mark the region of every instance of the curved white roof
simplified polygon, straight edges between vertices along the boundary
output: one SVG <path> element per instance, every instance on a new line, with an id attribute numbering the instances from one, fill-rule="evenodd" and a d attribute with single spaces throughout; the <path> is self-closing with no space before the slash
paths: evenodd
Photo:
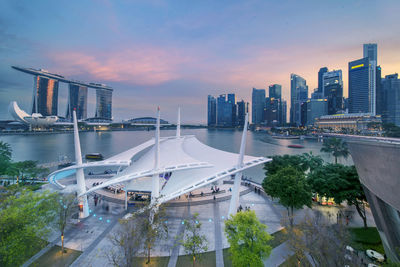
<path id="1" fill-rule="evenodd" d="M 263 157 L 244 156 L 243 165 L 238 167 L 239 154 L 219 150 L 201 143 L 195 136 L 182 136 L 180 137 L 168 137 L 160 138 L 159 151 L 159 159 L 158 168 L 154 169 L 155 163 L 155 151 L 154 138 L 142 144 L 103 161 L 84 164 L 80 166 L 71 166 L 53 173 L 49 177 L 49 182 L 56 183 L 56 180 L 63 177 L 63 173 L 79 168 L 87 168 L 97 166 L 129 166 L 121 172 L 103 183 L 88 190 L 85 194 L 89 193 L 114 184 L 124 184 L 126 190 L 139 191 L 151 191 L 151 176 L 166 173 L 172 173 L 169 179 L 159 177 L 161 202 L 164 202 L 203 186 L 251 167 L 270 161 L 270 159 Z"/>

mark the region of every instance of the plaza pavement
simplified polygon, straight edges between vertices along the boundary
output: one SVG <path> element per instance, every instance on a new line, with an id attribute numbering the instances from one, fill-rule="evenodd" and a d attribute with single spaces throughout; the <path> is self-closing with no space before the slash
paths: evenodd
<path id="1" fill-rule="evenodd" d="M 223 266 L 223 258 L 222 249 L 229 247 L 228 241 L 224 234 L 224 221 L 227 217 L 230 200 L 218 201 L 210 201 L 211 203 L 200 205 L 193 205 L 192 199 L 185 199 L 188 205 L 176 206 L 167 207 L 168 225 L 168 237 L 157 242 L 152 252 L 152 256 L 170 256 L 169 267 L 175 266 L 179 255 L 185 255 L 183 247 L 177 242 L 176 237 L 182 234 L 184 227 L 182 221 L 194 213 L 198 213 L 198 219 L 202 224 L 201 233 L 206 236 L 208 243 L 208 251 L 216 251 L 216 266 Z M 126 213 L 121 204 L 110 203 L 103 201 L 95 208 L 93 198 L 89 198 L 89 203 L 91 211 L 90 216 L 77 225 L 70 228 L 65 236 L 65 247 L 77 250 L 84 251 L 71 266 L 110 266 L 110 262 L 107 255 L 113 247 L 107 236 L 118 228 L 118 219 L 123 217 Z M 276 200 L 272 201 L 269 197 L 263 196 L 252 192 L 245 194 L 240 197 L 240 203 L 244 209 L 246 206 L 255 211 L 260 221 L 268 226 L 267 231 L 273 233 L 281 229 L 281 216 L 286 213 L 286 209 L 280 205 Z M 265 266 L 278 266 L 282 263 L 292 254 L 286 244 L 284 243 L 273 249 L 269 258 L 263 262 Z M 317 209 L 327 216 L 328 212 L 331 213 L 332 220 L 336 220 L 337 207 L 327 207 L 317 206 L 313 209 Z M 306 208 L 295 212 L 295 221 L 300 221 L 310 209 Z M 350 222 L 350 226 L 362 226 L 362 221 L 356 212 Z M 374 225 L 372 217 L 369 213 L 369 225 Z M 108 210 L 105 209 L 105 205 L 109 206 Z"/>

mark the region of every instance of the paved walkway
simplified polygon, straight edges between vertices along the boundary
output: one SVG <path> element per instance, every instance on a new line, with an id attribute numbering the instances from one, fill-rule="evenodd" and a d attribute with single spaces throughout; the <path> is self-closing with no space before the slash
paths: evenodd
<path id="1" fill-rule="evenodd" d="M 170 256 L 170 261 L 169 259 L 168 267 L 174 267 L 176 266 L 179 254 L 180 246 L 181 248 L 180 241 L 177 239 L 174 240 L 172 252 Z M 186 212 L 182 218 L 182 220 L 189 217 L 191 215 L 190 210 L 190 201 L 187 206 Z M 179 227 L 177 234 L 177 236 L 182 236 L 180 235 L 184 234 L 184 224 L 180 224 Z"/>
<path id="2" fill-rule="evenodd" d="M 224 267 L 223 253 L 222 248 L 223 248 L 222 243 L 222 238 L 220 216 L 219 204 L 218 203 L 214 203 L 214 226 L 215 244 L 216 262 L 216 266 L 220 267 Z"/>

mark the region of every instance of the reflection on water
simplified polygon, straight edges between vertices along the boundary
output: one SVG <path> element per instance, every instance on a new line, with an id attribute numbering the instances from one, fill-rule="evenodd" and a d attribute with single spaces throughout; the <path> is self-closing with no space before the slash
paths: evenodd
<path id="1" fill-rule="evenodd" d="M 9 143 L 13 150 L 13 160 L 17 161 L 26 160 L 36 160 L 42 163 L 57 161 L 60 156 L 66 156 L 70 159 L 74 159 L 73 133 L 66 133 L 64 134 L 17 135 L 0 136 L 0 140 Z M 275 139 L 265 133 L 248 131 L 247 139 L 246 154 L 256 156 L 268 156 L 288 154 L 299 154 L 307 152 L 311 152 L 315 155 L 321 155 L 325 161 L 333 162 L 333 158 L 327 154 L 320 152 L 321 144 L 316 140 L 306 139 L 302 140 L 298 139 Z M 106 158 L 126 150 L 132 147 L 140 144 L 148 140 L 154 136 L 154 131 L 116 131 L 114 132 L 81 132 L 80 136 L 83 155 L 96 152 L 102 153 Z M 238 153 L 240 148 L 241 136 L 242 131 L 234 130 L 212 129 L 182 129 L 182 135 L 194 135 L 202 142 L 210 146 L 226 151 Z M 260 183 L 264 176 L 262 165 L 245 171 L 244 175 Z M 168 136 L 175 135 L 175 130 L 162 130 L 160 136 Z M 287 147 L 291 144 L 300 144 L 305 147 L 300 149 Z M 339 163 L 348 164 L 352 164 L 351 157 L 347 160 L 339 159 Z"/>

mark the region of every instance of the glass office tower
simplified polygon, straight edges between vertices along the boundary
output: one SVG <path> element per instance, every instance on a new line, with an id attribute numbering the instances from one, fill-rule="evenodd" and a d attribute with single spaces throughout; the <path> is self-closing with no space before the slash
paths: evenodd
<path id="1" fill-rule="evenodd" d="M 58 92 L 59 84 L 58 80 L 52 79 L 38 75 L 39 76 L 34 76 L 34 84 L 32 104 L 32 113 L 39 113 L 44 116 L 48 116 L 57 115 L 58 109 Z"/>
<path id="2" fill-rule="evenodd" d="M 343 91 L 342 70 L 332 70 L 334 71 L 327 72 L 323 74 L 323 96 L 327 99 L 328 105 L 328 115 L 336 114 L 338 111 L 343 109 Z"/>
<path id="3" fill-rule="evenodd" d="M 71 83 L 69 83 L 69 89 L 68 104 L 67 109 L 66 118 L 71 120 L 72 122 L 72 117 L 73 111 L 75 108 L 77 115 L 77 119 L 79 120 L 86 119 L 87 117 L 87 106 L 88 88 L 85 86 L 80 85 Z"/>
<path id="4" fill-rule="evenodd" d="M 266 99 L 265 93 L 265 89 L 257 89 L 253 88 L 252 93 L 252 123 L 258 125 L 264 123 L 265 117 L 264 119 L 265 101 L 265 97 Z"/>
<path id="5" fill-rule="evenodd" d="M 349 63 L 349 79 L 348 83 L 349 93 L 349 113 L 371 113 L 370 106 L 371 97 L 370 92 L 370 62 L 368 57 L 353 61 Z"/>
<path id="6" fill-rule="evenodd" d="M 95 117 L 98 118 L 108 119 L 111 120 L 112 118 L 112 92 L 111 90 L 103 89 L 97 89 L 96 92 L 96 112 Z"/>
<path id="7" fill-rule="evenodd" d="M 208 117 L 207 115 L 208 121 L 207 119 L 208 126 L 215 126 L 216 124 L 216 113 L 217 115 L 216 106 L 216 100 L 214 96 L 208 95 L 208 103 L 207 107 Z"/>

